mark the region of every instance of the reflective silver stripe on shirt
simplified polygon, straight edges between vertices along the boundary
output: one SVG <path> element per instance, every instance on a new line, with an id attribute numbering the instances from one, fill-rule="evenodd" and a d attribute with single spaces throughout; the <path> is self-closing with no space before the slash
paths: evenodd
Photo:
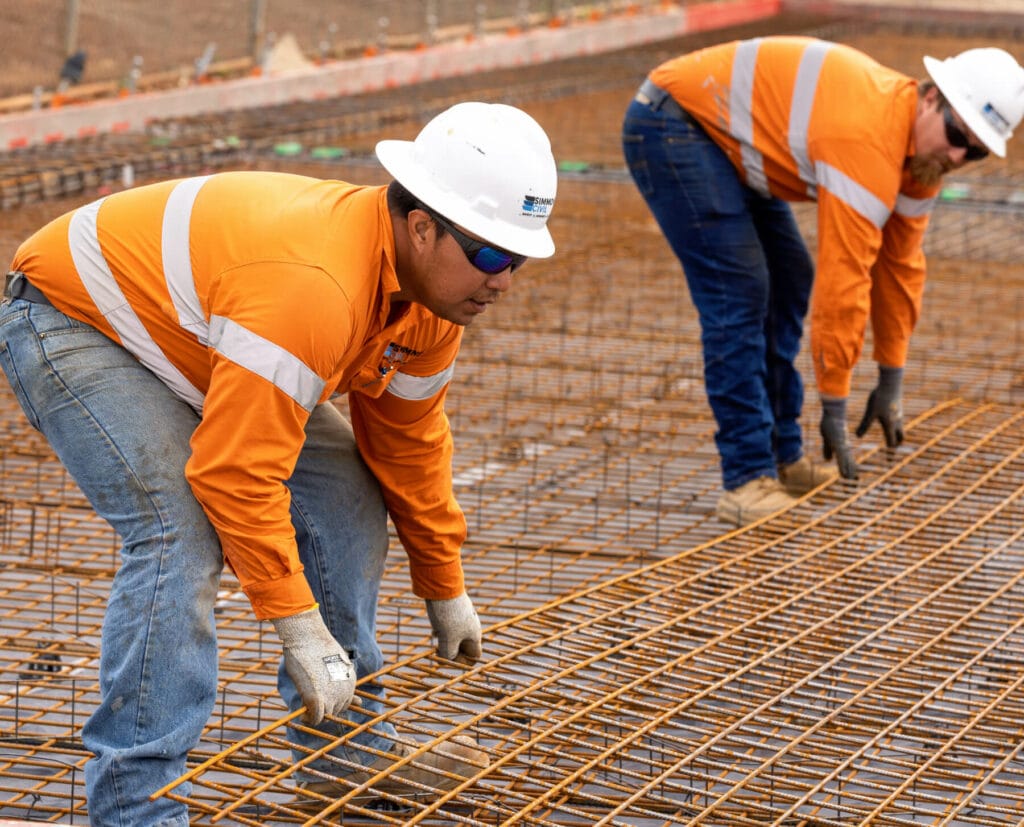
<path id="1" fill-rule="evenodd" d="M 434 396 L 450 381 L 454 371 L 454 363 L 444 370 L 432 376 L 423 377 L 397 372 L 390 382 L 387 387 L 388 392 L 402 399 L 414 401 L 426 400 Z"/>
<path id="2" fill-rule="evenodd" d="M 730 83 L 729 101 L 730 133 L 740 142 L 741 161 L 744 168 L 747 185 L 764 196 L 770 195 L 764 168 L 763 154 L 753 146 L 753 89 L 758 49 L 761 43 L 760 37 L 742 42 L 737 46 Z"/>
<path id="3" fill-rule="evenodd" d="M 824 162 L 817 162 L 815 166 L 816 175 L 821 187 L 830 192 L 881 230 L 891 214 L 886 204 L 861 184 L 854 180 L 845 173 Z"/>
<path id="4" fill-rule="evenodd" d="M 164 275 L 172 302 L 177 312 L 179 324 L 194 335 L 204 345 L 208 343 L 209 330 L 195 286 L 190 257 L 190 222 L 192 210 L 197 194 L 210 176 L 203 176 L 183 180 L 174 187 L 166 203 L 163 215 L 161 249 Z"/>
<path id="5" fill-rule="evenodd" d="M 795 162 L 799 178 L 808 185 L 807 196 L 816 199 L 817 189 L 813 165 L 809 157 L 808 142 L 808 129 L 821 70 L 825 57 L 833 45 L 822 41 L 815 41 L 808 45 L 802 54 L 797 73 L 788 121 L 789 125 L 788 142 L 790 152 Z"/>
<path id="6" fill-rule="evenodd" d="M 927 215 L 932 211 L 936 198 L 917 199 L 902 194 L 898 194 L 896 202 L 894 212 L 902 216 L 910 218 L 915 218 Z"/>
<path id="7" fill-rule="evenodd" d="M 82 283 L 96 306 L 117 334 L 125 348 L 156 375 L 179 397 L 199 412 L 202 408 L 204 396 L 168 359 L 151 337 L 120 289 L 103 255 L 97 233 L 97 217 L 103 198 L 78 209 L 69 222 L 68 239 L 71 256 Z"/>
<path id="8" fill-rule="evenodd" d="M 281 390 L 307 411 L 312 411 L 324 390 L 325 382 L 301 360 L 285 349 L 225 317 L 213 315 L 210 320 L 209 331 L 209 345 L 225 358 L 261 377 Z"/>

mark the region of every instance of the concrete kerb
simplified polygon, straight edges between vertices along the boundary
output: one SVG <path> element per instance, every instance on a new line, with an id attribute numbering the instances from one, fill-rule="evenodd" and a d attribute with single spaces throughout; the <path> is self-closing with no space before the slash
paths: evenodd
<path id="1" fill-rule="evenodd" d="M 40 821 L 28 821 L 20 820 L 0 819 L 0 827 L 39 827 Z M 53 825 L 54 822 L 47 822 Z"/>
<path id="2" fill-rule="evenodd" d="M 666 4 L 654 11 L 617 16 L 555 28 L 542 28 L 515 33 L 497 34 L 405 52 L 386 53 L 284 72 L 273 76 L 243 78 L 69 106 L 0 116 L 0 149 L 10 149 L 110 132 L 142 131 L 150 121 L 350 95 L 472 73 L 537 64 L 575 56 L 595 54 L 680 36 L 688 33 L 770 17 L 779 13 L 782 0 L 715 0 L 684 6 Z"/>

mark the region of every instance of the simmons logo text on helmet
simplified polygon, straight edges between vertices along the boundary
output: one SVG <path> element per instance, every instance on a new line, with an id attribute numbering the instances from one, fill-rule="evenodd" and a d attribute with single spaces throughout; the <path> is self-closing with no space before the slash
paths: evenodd
<path id="1" fill-rule="evenodd" d="M 554 198 L 549 198 L 531 195 L 527 194 L 524 198 L 522 205 L 521 214 L 525 216 L 533 216 L 546 219 L 550 210 L 554 203 Z"/>

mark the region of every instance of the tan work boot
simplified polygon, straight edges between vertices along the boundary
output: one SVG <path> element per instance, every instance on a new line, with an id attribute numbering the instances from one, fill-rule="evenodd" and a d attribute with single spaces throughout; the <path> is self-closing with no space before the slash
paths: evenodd
<path id="1" fill-rule="evenodd" d="M 718 501 L 715 514 L 724 521 L 739 526 L 746 525 L 785 509 L 795 504 L 796 499 L 789 495 L 777 479 L 765 476 L 754 479 L 733 490 L 726 491 Z"/>
<path id="2" fill-rule="evenodd" d="M 799 497 L 823 484 L 834 480 L 838 475 L 835 463 L 816 463 L 805 455 L 794 462 L 778 466 L 779 480 L 789 494 Z"/>
<path id="3" fill-rule="evenodd" d="M 485 769 L 490 763 L 486 753 L 476 748 L 475 742 L 467 736 L 455 736 L 372 783 L 372 789 L 353 798 L 358 801 L 380 798 L 383 793 L 420 800 L 435 798 Z M 398 742 L 394 746 L 391 754 L 379 757 L 362 771 L 354 770 L 341 777 L 338 781 L 322 780 L 303 781 L 299 783 L 300 796 L 296 803 L 298 807 L 320 809 L 326 804 L 325 799 L 340 798 L 391 767 L 400 759 L 412 754 L 418 748 L 408 742 Z"/>

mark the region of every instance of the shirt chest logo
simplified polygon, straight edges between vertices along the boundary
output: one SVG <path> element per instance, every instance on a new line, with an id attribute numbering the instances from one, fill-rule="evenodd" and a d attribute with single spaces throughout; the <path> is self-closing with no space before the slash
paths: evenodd
<path id="1" fill-rule="evenodd" d="M 394 342 L 390 342 L 381 357 L 378 367 L 378 373 L 381 378 L 387 377 L 393 371 L 398 369 L 411 359 L 420 354 L 420 352 Z"/>

